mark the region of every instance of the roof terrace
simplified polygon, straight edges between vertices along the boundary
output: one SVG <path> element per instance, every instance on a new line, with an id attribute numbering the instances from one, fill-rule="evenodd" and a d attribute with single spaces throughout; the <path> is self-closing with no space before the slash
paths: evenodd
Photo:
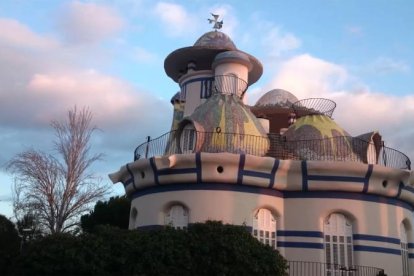
<path id="1" fill-rule="evenodd" d="M 411 161 L 405 154 L 397 150 L 382 145 L 378 148 L 374 144 L 357 137 L 343 136 L 322 139 L 302 140 L 287 140 L 284 136 L 275 133 L 271 133 L 266 137 L 230 133 L 214 132 L 199 132 L 195 130 L 185 130 L 179 131 L 172 131 L 164 134 L 154 139 L 148 137 L 148 141 L 140 145 L 135 149 L 134 156 L 134 160 L 156 156 L 166 156 L 174 154 L 181 154 L 201 152 L 218 153 L 223 152 L 239 154 L 248 154 L 258 156 L 267 156 L 283 160 L 304 160 L 323 161 L 346 162 L 356 162 L 370 164 L 375 164 L 398 169 L 411 169 Z"/>

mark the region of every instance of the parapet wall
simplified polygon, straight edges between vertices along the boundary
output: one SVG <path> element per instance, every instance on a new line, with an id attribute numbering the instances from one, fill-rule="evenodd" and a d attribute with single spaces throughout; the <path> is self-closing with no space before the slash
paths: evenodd
<path id="1" fill-rule="evenodd" d="M 136 191 L 157 185 L 207 183 L 211 184 L 218 183 L 223 184 L 253 186 L 281 191 L 337 191 L 379 195 L 401 200 L 414 206 L 414 192 L 413 181 L 414 175 L 408 170 L 395 169 L 378 165 L 349 162 L 281 160 L 270 157 L 259 157 L 250 155 L 223 153 L 197 153 L 193 154 L 177 154 L 166 157 L 153 157 L 149 159 L 141 159 L 123 166 L 119 171 L 110 175 L 111 180 L 115 183 L 122 182 L 129 197 Z"/>

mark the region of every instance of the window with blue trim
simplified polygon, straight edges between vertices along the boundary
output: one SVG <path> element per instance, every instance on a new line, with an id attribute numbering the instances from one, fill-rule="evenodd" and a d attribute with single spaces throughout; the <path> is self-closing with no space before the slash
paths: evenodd
<path id="1" fill-rule="evenodd" d="M 212 93 L 213 82 L 213 78 L 209 78 L 201 81 L 200 94 L 200 98 L 202 99 L 206 99 L 210 97 L 211 97 Z"/>
<path id="2" fill-rule="evenodd" d="M 353 264 L 353 250 L 352 229 L 352 225 L 348 218 L 344 215 L 339 213 L 331 213 L 324 222 L 324 233 L 325 255 L 325 260 L 327 267 L 327 275 L 332 276 L 343 275 L 342 272 L 346 270 L 351 271 Z"/>
<path id="3" fill-rule="evenodd" d="M 172 227 L 176 229 L 187 229 L 189 220 L 188 211 L 184 206 L 180 205 L 177 204 L 170 207 L 165 216 L 165 225 L 171 226 Z"/>
<path id="4" fill-rule="evenodd" d="M 253 225 L 252 232 L 253 236 L 261 242 L 272 247 L 272 248 L 276 249 L 277 245 L 276 226 L 276 221 L 275 217 L 270 210 L 266 209 L 259 209 L 255 214 L 253 220 Z"/>

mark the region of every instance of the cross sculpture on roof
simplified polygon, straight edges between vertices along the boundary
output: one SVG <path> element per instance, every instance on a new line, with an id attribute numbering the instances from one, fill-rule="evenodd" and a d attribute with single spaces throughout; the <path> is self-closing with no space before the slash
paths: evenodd
<path id="1" fill-rule="evenodd" d="M 215 18 L 213 19 L 207 19 L 211 25 L 211 23 L 214 23 L 213 28 L 216 32 L 219 29 L 221 29 L 223 24 L 223 20 L 219 21 L 218 20 L 219 15 L 218 15 L 211 13 L 211 15 Z"/>

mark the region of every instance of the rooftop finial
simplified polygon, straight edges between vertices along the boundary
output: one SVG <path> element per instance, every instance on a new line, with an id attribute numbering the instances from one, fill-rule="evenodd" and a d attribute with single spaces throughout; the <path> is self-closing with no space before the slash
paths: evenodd
<path id="1" fill-rule="evenodd" d="M 209 23 L 214 23 L 213 30 L 214 28 L 217 32 L 217 30 L 222 28 L 223 22 L 223 20 L 219 21 L 218 20 L 219 15 L 218 15 L 211 13 L 211 15 L 215 18 L 213 19 L 208 19 Z"/>

